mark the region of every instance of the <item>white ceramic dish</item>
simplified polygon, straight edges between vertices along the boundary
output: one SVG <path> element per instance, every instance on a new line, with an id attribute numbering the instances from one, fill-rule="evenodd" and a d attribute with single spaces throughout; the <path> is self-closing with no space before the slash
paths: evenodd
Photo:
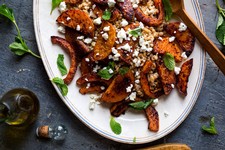
<path id="1" fill-rule="evenodd" d="M 89 110 L 89 104 L 90 98 L 88 95 L 84 96 L 79 93 L 76 84 L 76 79 L 80 76 L 79 71 L 76 75 L 76 77 L 69 86 L 69 94 L 65 97 L 62 96 L 59 89 L 54 85 L 55 88 L 61 98 L 68 107 L 83 123 L 96 132 L 101 135 L 112 140 L 119 142 L 133 144 L 138 144 L 150 142 L 158 139 L 168 134 L 178 127 L 184 120 L 187 117 L 195 103 L 199 94 L 203 81 L 205 69 L 205 53 L 200 47 L 198 42 L 196 42 L 194 51 L 190 57 L 195 59 L 194 60 L 193 70 L 189 80 L 188 94 L 185 98 L 180 96 L 176 90 L 173 90 L 169 96 L 165 97 L 160 97 L 159 102 L 156 108 L 159 112 L 160 124 L 160 130 L 156 133 L 150 132 L 148 129 L 148 122 L 143 112 L 133 112 L 130 110 L 123 115 L 115 119 L 122 125 L 122 133 L 119 135 L 115 135 L 111 130 L 109 125 L 110 117 L 108 106 L 96 105 L 94 112 Z M 50 36 L 55 35 L 64 37 L 57 32 L 57 25 L 55 21 L 59 14 L 58 10 L 54 10 L 53 14 L 50 16 L 51 0 L 34 0 L 33 4 L 34 24 L 37 42 L 40 53 L 46 70 L 50 79 L 57 76 L 61 77 L 56 64 L 56 60 L 59 53 L 65 53 L 56 45 L 51 45 Z M 185 1 L 185 6 L 188 13 L 197 23 L 204 30 L 202 18 L 198 2 L 195 0 Z M 67 68 L 69 68 L 69 58 L 65 57 Z M 169 113 L 167 117 L 165 117 L 165 113 Z M 136 142 L 132 142 L 135 136 Z"/>

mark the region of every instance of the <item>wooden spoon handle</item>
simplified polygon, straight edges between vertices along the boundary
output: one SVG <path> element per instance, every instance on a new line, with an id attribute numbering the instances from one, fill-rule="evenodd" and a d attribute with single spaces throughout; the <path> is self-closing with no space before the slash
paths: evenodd
<path id="1" fill-rule="evenodd" d="M 223 54 L 214 44 L 206 35 L 191 18 L 191 17 L 188 16 L 187 12 L 183 9 L 182 9 L 176 13 L 188 27 L 196 38 L 198 39 L 202 46 L 208 53 L 215 63 L 223 73 L 225 76 L 225 56 Z"/>
<path id="2" fill-rule="evenodd" d="M 157 145 L 152 147 L 148 147 L 140 149 L 137 150 L 191 150 L 191 148 L 185 144 L 173 143 L 174 144 L 167 143 L 169 144 L 165 144 Z"/>

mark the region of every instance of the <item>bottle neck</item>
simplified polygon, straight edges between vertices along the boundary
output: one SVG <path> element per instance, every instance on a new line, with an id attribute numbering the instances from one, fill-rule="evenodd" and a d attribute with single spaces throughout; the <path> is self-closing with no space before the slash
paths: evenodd
<path id="1" fill-rule="evenodd" d="M 8 117 L 8 113 L 9 111 L 7 107 L 5 106 L 7 105 L 2 104 L 1 102 L 0 105 L 0 123 L 5 121 Z"/>

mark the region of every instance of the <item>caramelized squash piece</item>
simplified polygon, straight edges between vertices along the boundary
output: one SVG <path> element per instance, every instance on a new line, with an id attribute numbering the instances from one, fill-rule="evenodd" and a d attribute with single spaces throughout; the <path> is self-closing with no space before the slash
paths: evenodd
<path id="1" fill-rule="evenodd" d="M 90 17 L 83 11 L 79 9 L 70 9 L 62 13 L 61 14 L 57 19 L 56 21 L 59 23 L 71 28 L 76 29 L 77 29 L 77 26 L 81 27 L 79 31 L 88 36 L 93 37 L 94 37 L 94 29 L 95 31 L 94 25 Z M 68 19 L 69 18 L 71 19 Z"/>
<path id="2" fill-rule="evenodd" d="M 114 26 L 110 23 L 106 21 L 105 20 L 102 24 L 100 31 L 102 31 L 104 27 L 108 27 L 109 25 L 110 29 L 107 33 L 108 33 L 108 38 L 106 41 L 102 36 L 102 34 L 99 34 L 97 39 L 96 44 L 93 51 L 94 51 L 94 57 L 93 55 L 94 60 L 102 60 L 106 58 L 110 54 L 112 50 L 111 50 L 115 42 L 116 36 L 116 30 Z"/>
<path id="3" fill-rule="evenodd" d="M 186 96 L 187 94 L 188 81 L 190 74 L 192 70 L 193 63 L 193 59 L 191 59 L 187 61 L 182 65 L 180 73 L 177 77 L 177 87 L 179 91 L 182 95 Z"/>
<path id="4" fill-rule="evenodd" d="M 145 109 L 145 111 L 147 118 L 149 122 L 149 126 L 148 127 L 150 131 L 157 132 L 159 129 L 159 117 L 158 113 L 155 108 L 150 105 L 150 106 Z"/>
<path id="5" fill-rule="evenodd" d="M 75 51 L 73 46 L 68 42 L 64 39 L 60 37 L 55 36 L 51 36 L 51 40 L 53 44 L 57 44 L 59 45 L 69 54 L 70 58 L 70 67 L 69 72 L 64 80 L 65 84 L 67 84 L 67 85 L 71 83 L 75 75 L 77 69 L 77 65 Z"/>
<path id="6" fill-rule="evenodd" d="M 93 12 L 96 16 L 97 17 L 102 17 L 103 13 L 103 11 L 100 7 L 96 5 L 94 9 L 93 8 Z"/>
<path id="7" fill-rule="evenodd" d="M 81 0 L 65 0 L 63 1 L 67 4 L 69 4 L 72 5 L 70 4 L 74 5 L 78 3 L 81 3 L 83 1 Z"/>
<path id="8" fill-rule="evenodd" d="M 125 114 L 125 111 L 129 108 L 128 103 L 129 105 L 130 101 L 124 100 L 113 104 L 110 109 L 110 111 L 111 115 L 115 117 L 119 117 L 121 114 Z"/>
<path id="9" fill-rule="evenodd" d="M 132 4 L 130 0 L 124 0 L 124 2 L 118 2 L 117 5 L 120 10 L 121 11 L 124 18 L 129 22 L 134 20 L 134 16 L 135 16 L 134 10 Z"/>
<path id="10" fill-rule="evenodd" d="M 100 99 L 100 100 L 105 102 L 112 103 L 118 102 L 124 100 L 130 93 L 131 92 L 127 92 L 126 89 L 130 84 L 134 84 L 134 75 L 131 70 L 124 75 L 122 75 L 118 74 L 114 79 L 105 92 L 103 93 L 101 98 Z"/>
<path id="11" fill-rule="evenodd" d="M 162 83 L 163 88 L 165 95 L 169 95 L 170 93 L 173 89 L 176 84 L 176 76 L 173 70 L 171 71 L 167 69 L 163 62 L 160 62 L 157 66 L 158 73 Z"/>
<path id="12" fill-rule="evenodd" d="M 151 70 L 151 69 L 153 65 L 152 61 L 148 60 L 147 60 L 144 65 L 140 73 L 140 83 L 143 90 L 145 94 L 146 95 L 150 98 L 157 98 L 163 94 L 161 91 L 162 90 L 154 90 L 158 92 L 155 92 L 151 91 L 149 84 L 149 82 L 147 76 Z"/>
<path id="13" fill-rule="evenodd" d="M 158 53 L 163 55 L 167 53 L 167 52 L 174 56 L 176 62 L 181 62 L 182 60 L 181 54 L 181 50 L 177 43 L 174 41 L 171 42 L 169 41 L 169 37 L 160 37 L 163 39 L 157 39 L 155 42 L 153 49 L 155 53 Z"/>
<path id="14" fill-rule="evenodd" d="M 107 5 L 108 4 L 108 0 L 92 0 L 93 2 L 101 5 Z"/>
<path id="15" fill-rule="evenodd" d="M 195 38 L 192 34 L 190 30 L 188 28 L 184 31 L 179 31 L 180 22 L 174 22 L 167 24 L 165 27 L 166 32 L 171 35 L 176 37 L 176 39 L 178 42 L 183 51 L 187 53 L 185 54 L 188 56 L 190 56 L 193 51 L 195 42 Z"/>
<path id="16" fill-rule="evenodd" d="M 109 22 L 113 23 L 122 17 L 122 15 L 120 11 L 116 8 L 114 9 L 113 9 L 111 18 L 110 18 Z"/>
<path id="17" fill-rule="evenodd" d="M 80 66 L 81 76 L 83 76 L 84 75 L 92 72 L 94 66 L 93 53 L 90 53 L 90 54 L 83 58 L 82 58 Z"/>
<path id="18" fill-rule="evenodd" d="M 135 10 L 135 16 L 137 19 L 139 21 L 149 26 L 158 26 L 162 24 L 164 19 L 164 10 L 162 2 L 162 0 L 154 0 L 154 4 L 157 10 L 158 8 L 159 12 L 159 13 L 157 17 L 156 17 L 149 16 L 145 14 L 144 13 L 139 7 L 136 9 Z"/>

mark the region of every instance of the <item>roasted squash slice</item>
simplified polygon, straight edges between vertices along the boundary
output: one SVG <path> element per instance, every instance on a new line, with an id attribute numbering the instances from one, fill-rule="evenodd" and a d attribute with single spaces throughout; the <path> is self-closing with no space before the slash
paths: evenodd
<path id="1" fill-rule="evenodd" d="M 78 26 L 79 28 L 78 30 L 84 34 L 91 37 L 94 37 L 94 29 L 95 31 L 94 25 L 90 17 L 83 11 L 79 9 L 70 9 L 64 12 L 58 17 L 56 21 L 59 23 L 71 28 L 76 29 L 77 29 Z"/>
<path id="2" fill-rule="evenodd" d="M 121 11 L 123 16 L 127 21 L 131 21 L 134 20 L 134 16 L 135 16 L 134 10 L 132 4 L 130 0 L 124 0 L 124 2 L 118 2 L 117 5 L 120 10 Z"/>
<path id="3" fill-rule="evenodd" d="M 110 23 L 106 21 L 105 20 L 102 24 L 100 31 L 104 31 L 103 30 L 104 27 L 108 27 L 109 25 L 110 29 L 107 33 L 108 33 L 108 38 L 106 41 L 102 36 L 102 34 L 99 34 L 97 39 L 96 44 L 94 47 L 94 55 L 93 57 L 95 61 L 96 59 L 96 61 L 105 59 L 110 54 L 112 50 L 111 50 L 115 42 L 116 36 L 116 31 L 114 26 Z"/>
<path id="4" fill-rule="evenodd" d="M 177 41 L 178 41 L 179 44 L 183 51 L 187 53 L 185 54 L 188 56 L 190 56 L 193 51 L 195 42 L 195 38 L 192 34 L 190 30 L 188 28 L 184 31 L 179 31 L 180 22 L 174 22 L 167 24 L 165 27 L 166 32 L 173 36 L 175 36 Z"/>
<path id="5" fill-rule="evenodd" d="M 177 86 L 178 90 L 182 95 L 186 96 L 187 94 L 188 81 L 190 74 L 192 70 L 193 63 L 193 59 L 191 59 L 187 61 L 182 65 L 181 70 L 178 76 L 177 77 Z"/>
<path id="6" fill-rule="evenodd" d="M 65 84 L 67 84 L 67 85 L 71 83 L 75 75 L 77 69 L 77 65 L 75 51 L 73 46 L 68 42 L 64 39 L 60 37 L 55 36 L 51 36 L 51 40 L 53 44 L 57 44 L 59 45 L 69 54 L 70 58 L 70 67 L 69 72 L 64 80 Z"/>
<path id="7" fill-rule="evenodd" d="M 149 122 L 149 126 L 148 127 L 150 131 L 157 132 L 159 129 L 159 117 L 158 113 L 155 108 L 150 105 L 150 106 L 145 109 L 145 111 L 147 118 Z"/>
<path id="8" fill-rule="evenodd" d="M 101 98 L 100 99 L 100 100 L 105 102 L 112 103 L 118 102 L 123 100 L 131 93 L 126 91 L 126 88 L 132 84 L 134 84 L 134 75 L 131 70 L 124 75 L 122 75 L 118 74 L 114 79 L 105 92 L 103 93 Z"/>
<path id="9" fill-rule="evenodd" d="M 174 41 L 170 42 L 169 39 L 171 37 L 161 37 L 160 39 L 156 39 L 153 49 L 155 53 L 158 53 L 163 55 L 167 53 L 167 52 L 174 56 L 176 62 L 181 62 L 182 60 L 181 54 L 181 50 L 178 44 Z"/>

